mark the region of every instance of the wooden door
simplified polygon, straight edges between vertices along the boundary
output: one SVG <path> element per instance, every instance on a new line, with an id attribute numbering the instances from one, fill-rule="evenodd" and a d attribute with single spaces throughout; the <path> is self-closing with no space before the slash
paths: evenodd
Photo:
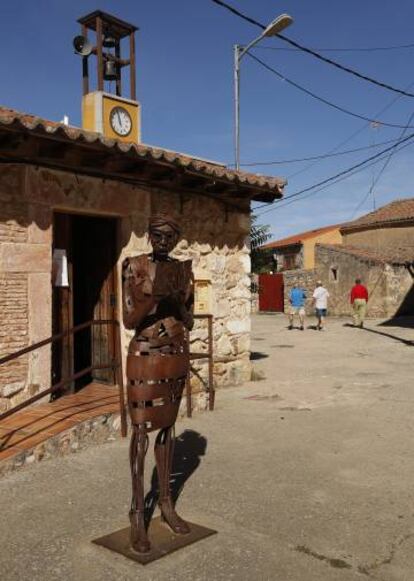
<path id="1" fill-rule="evenodd" d="M 99 260 L 96 264 L 96 276 L 102 282 L 94 305 L 93 320 L 116 320 L 116 279 L 115 256 L 116 224 L 115 220 L 106 220 L 98 226 L 94 236 L 99 252 Z M 104 325 L 94 326 L 92 334 L 92 365 L 104 365 L 111 362 L 115 356 L 115 333 L 112 325 L 106 324 Z M 107 383 L 115 383 L 114 372 L 110 369 L 97 369 L 92 372 L 92 379 Z"/>
<path id="2" fill-rule="evenodd" d="M 259 274 L 259 311 L 284 312 L 284 289 L 283 276 L 282 272 L 277 274 Z"/>
<path id="3" fill-rule="evenodd" d="M 70 215 L 57 213 L 54 215 L 53 230 L 53 244 L 52 253 L 57 249 L 65 251 L 67 260 L 68 284 L 64 286 L 60 286 L 57 282 L 52 273 L 52 334 L 58 334 L 72 327 L 73 325 L 73 292 L 72 245 L 72 227 Z M 73 351 L 73 335 L 71 335 L 52 343 L 52 364 L 51 368 L 52 374 L 52 385 L 58 383 L 62 380 L 71 376 L 74 370 Z M 52 394 L 52 399 L 66 393 L 72 392 L 74 388 L 74 383 L 72 382 L 62 387 L 58 392 Z"/>

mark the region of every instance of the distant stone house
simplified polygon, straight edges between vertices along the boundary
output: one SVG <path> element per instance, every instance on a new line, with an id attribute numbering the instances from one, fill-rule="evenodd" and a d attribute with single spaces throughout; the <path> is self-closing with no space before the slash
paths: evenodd
<path id="1" fill-rule="evenodd" d="M 329 310 L 331 314 L 344 315 L 350 313 L 349 293 L 356 277 L 361 278 L 368 288 L 370 296 L 368 307 L 368 315 L 374 317 L 392 317 L 402 315 L 414 315 L 414 198 L 403 200 L 397 200 L 379 209 L 342 226 L 341 231 L 343 241 L 342 245 L 321 243 L 316 245 L 316 265 L 315 276 L 322 279 L 330 292 Z"/>
<path id="2" fill-rule="evenodd" d="M 247 241 L 250 229 L 250 204 L 252 200 L 270 202 L 282 195 L 285 181 L 231 170 L 221 165 L 173 152 L 140 144 L 123 143 L 92 132 L 69 127 L 0 107 L 0 358 L 87 320 L 120 318 L 121 288 L 121 263 L 125 257 L 150 251 L 146 234 L 149 215 L 158 211 L 174 212 L 181 219 L 183 239 L 174 254 L 179 259 L 192 258 L 197 281 L 203 281 L 203 306 L 214 315 L 214 349 L 218 361 L 214 368 L 216 385 L 235 384 L 250 379 L 250 259 Z M 48 346 L 0 367 L 0 412 L 50 386 L 51 381 L 113 356 L 114 338 L 107 328 L 93 334 L 84 333 L 52 350 Z M 193 351 L 207 351 L 206 332 L 200 321 L 191 336 Z M 123 357 L 131 334 L 122 328 Z M 110 377 L 97 371 L 90 379 L 110 382 Z"/>
<path id="3" fill-rule="evenodd" d="M 277 264 L 277 272 L 299 269 L 313 269 L 315 265 L 315 245 L 319 243 L 332 243 L 339 244 L 342 240 L 342 236 L 340 232 L 340 225 L 332 225 L 308 231 L 282 239 L 267 243 L 261 247 L 264 250 L 271 250 L 274 256 L 274 259 Z"/>
<path id="4" fill-rule="evenodd" d="M 295 284 L 299 285 L 307 291 L 307 305 L 309 310 L 311 307 L 311 298 L 315 283 L 314 271 L 315 265 L 315 248 L 318 243 L 328 243 L 341 244 L 342 240 L 342 236 L 340 230 L 340 225 L 336 224 L 308 231 L 282 239 L 270 242 L 260 247 L 266 250 L 271 251 L 273 255 L 273 259 L 276 265 L 276 272 L 283 273 L 283 294 L 284 310 L 286 311 L 289 304 L 288 298 L 291 289 Z"/>

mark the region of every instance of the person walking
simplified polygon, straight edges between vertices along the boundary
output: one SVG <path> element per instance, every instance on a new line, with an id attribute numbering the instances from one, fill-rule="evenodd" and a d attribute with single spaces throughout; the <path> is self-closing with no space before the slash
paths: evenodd
<path id="1" fill-rule="evenodd" d="M 318 280 L 316 289 L 314 290 L 313 297 L 313 301 L 315 308 L 315 312 L 317 320 L 317 330 L 323 330 L 324 328 L 325 320 L 327 312 L 327 306 L 328 302 L 329 294 L 328 290 L 322 285 L 322 281 Z"/>
<path id="2" fill-rule="evenodd" d="M 304 331 L 305 307 L 306 293 L 304 289 L 299 286 L 294 286 L 291 290 L 289 294 L 290 309 L 289 312 L 289 324 L 288 329 L 291 330 L 293 329 L 293 325 L 294 319 L 295 314 L 299 314 L 300 330 Z"/>
<path id="3" fill-rule="evenodd" d="M 353 307 L 353 316 L 354 326 L 357 327 L 363 328 L 366 313 L 366 309 L 368 300 L 368 291 L 366 287 L 361 283 L 361 279 L 357 278 L 355 281 L 355 285 L 352 287 L 350 295 L 350 302 Z"/>

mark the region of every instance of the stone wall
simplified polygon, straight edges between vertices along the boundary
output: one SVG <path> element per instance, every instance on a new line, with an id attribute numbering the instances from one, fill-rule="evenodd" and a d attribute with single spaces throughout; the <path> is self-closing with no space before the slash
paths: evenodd
<path id="1" fill-rule="evenodd" d="M 388 309 L 387 270 L 391 268 L 382 263 L 358 257 L 352 254 L 317 245 L 316 250 L 317 277 L 321 279 L 330 293 L 329 304 L 329 313 L 333 315 L 349 315 L 353 312 L 350 303 L 350 291 L 355 282 L 355 278 L 360 278 L 365 286 L 367 286 L 369 294 L 369 299 L 367 311 L 367 317 L 386 317 L 390 315 L 390 309 Z"/>
<path id="2" fill-rule="evenodd" d="M 402 266 L 394 266 L 386 265 L 385 274 L 387 288 L 386 307 L 387 316 L 391 317 L 395 316 L 414 315 L 414 278 L 406 267 Z"/>
<path id="3" fill-rule="evenodd" d="M 290 304 L 289 301 L 289 295 L 291 290 L 295 285 L 305 289 L 307 298 L 305 305 L 306 314 L 309 315 L 313 313 L 312 298 L 313 292 L 316 286 L 316 275 L 315 270 L 302 269 L 298 270 L 286 271 L 283 273 L 284 281 L 284 308 L 286 313 L 288 313 Z"/>
<path id="4" fill-rule="evenodd" d="M 210 198 L 150 189 L 144 189 L 110 180 L 105 180 L 40 168 L 2 165 L 0 173 L 0 202 L 5 203 L 0 218 L 0 287 L 0 301 L 8 302 L 8 310 L 16 308 L 24 314 L 17 324 L 17 318 L 1 316 L 1 340 L 17 336 L 12 325 L 21 325 L 19 342 L 13 345 L 13 350 L 51 336 L 51 254 L 53 235 L 53 210 L 115 217 L 119 219 L 118 258 L 118 303 L 121 296 L 121 265 L 124 257 L 150 251 L 146 234 L 149 215 L 157 211 L 172 211 L 181 218 L 183 237 L 175 252 L 175 256 L 180 259 L 192 258 L 194 270 L 203 278 L 211 281 L 212 295 L 212 313 L 214 317 L 215 382 L 218 386 L 240 383 L 250 378 L 250 257 L 246 242 L 250 229 L 249 203 L 245 201 L 243 211 L 225 211 L 223 204 Z M 4 407 L 16 404 L 23 398 L 49 386 L 51 357 L 49 346 L 16 363 L 15 371 L 0 381 L 1 394 L 9 394 L 0 401 Z M 205 322 L 198 321 L 191 336 L 193 351 L 207 351 L 207 332 Z M 200 362 L 194 366 L 200 377 L 194 376 L 194 389 L 200 388 L 206 377 L 206 365 Z M 122 339 L 124 357 L 131 333 L 123 329 Z M 20 286 L 16 296 L 21 305 L 15 305 L 13 285 Z M 2 342 L 2 354 L 12 347 Z M 19 393 L 10 394 L 14 384 L 19 387 Z"/>

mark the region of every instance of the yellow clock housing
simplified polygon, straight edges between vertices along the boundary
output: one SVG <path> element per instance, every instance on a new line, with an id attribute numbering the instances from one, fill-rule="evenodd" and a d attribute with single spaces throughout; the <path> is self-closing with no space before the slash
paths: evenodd
<path id="1" fill-rule="evenodd" d="M 139 103 L 135 101 L 100 91 L 94 91 L 83 96 L 82 107 L 82 125 L 83 129 L 97 132 L 102 134 L 106 137 L 113 138 L 125 142 L 139 143 L 141 140 L 141 111 Z M 121 135 L 115 131 L 111 122 L 111 114 L 115 108 L 121 108 L 126 111 L 131 120 L 132 124 L 131 129 L 127 135 Z"/>

